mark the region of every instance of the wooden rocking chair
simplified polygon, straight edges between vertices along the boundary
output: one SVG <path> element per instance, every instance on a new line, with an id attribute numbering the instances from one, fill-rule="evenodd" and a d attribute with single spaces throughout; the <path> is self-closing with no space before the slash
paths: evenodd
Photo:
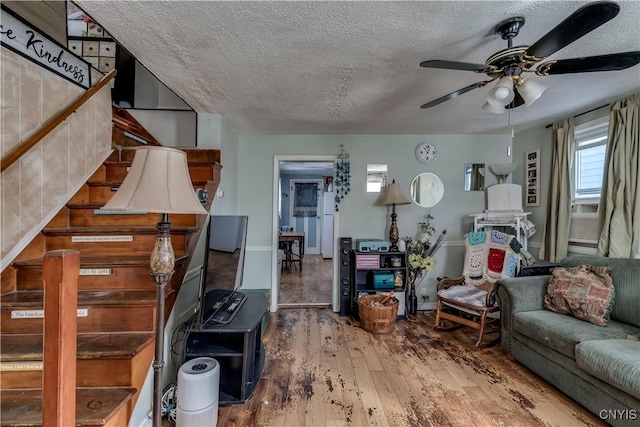
<path id="1" fill-rule="evenodd" d="M 497 304 L 494 289 L 494 283 L 501 278 L 512 277 L 516 275 L 520 260 L 520 250 L 521 246 L 514 236 L 494 230 L 491 231 L 471 232 L 465 236 L 465 259 L 463 275 L 456 279 L 445 278 L 440 280 L 437 287 L 438 298 L 435 324 L 435 328 L 441 330 L 452 330 L 464 325 L 480 330 L 476 345 L 481 346 L 483 335 L 488 332 L 499 331 L 500 310 Z M 448 327 L 444 326 L 443 319 L 455 322 L 456 326 Z M 483 347 L 494 345 L 499 341 L 499 337 L 482 346 Z"/>
<path id="2" fill-rule="evenodd" d="M 449 278 L 441 279 L 437 286 L 438 297 L 435 324 L 434 328 L 438 330 L 449 331 L 457 329 L 463 326 L 467 326 L 479 330 L 478 338 L 475 344 L 476 347 L 490 347 L 500 342 L 499 329 L 500 310 L 496 303 L 496 299 L 492 283 L 485 282 L 481 285 L 465 285 L 465 276 L 453 279 Z M 498 337 L 482 345 L 484 333 L 498 332 Z M 445 326 L 443 319 L 456 323 L 452 326 Z"/>

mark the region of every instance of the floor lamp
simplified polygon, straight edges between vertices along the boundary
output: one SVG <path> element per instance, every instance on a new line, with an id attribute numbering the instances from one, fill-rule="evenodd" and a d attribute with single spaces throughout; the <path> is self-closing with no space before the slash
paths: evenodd
<path id="1" fill-rule="evenodd" d="M 398 251 L 397 243 L 399 239 L 399 231 L 397 225 L 397 216 L 395 209 L 396 204 L 410 204 L 410 202 L 403 193 L 400 185 L 393 180 L 391 184 L 387 188 L 385 193 L 380 202 L 382 205 L 392 205 L 391 223 L 389 231 L 389 238 L 391 246 L 390 251 Z"/>
<path id="2" fill-rule="evenodd" d="M 196 196 L 189 174 L 186 155 L 183 151 L 162 147 L 141 147 L 136 150 L 130 170 L 116 193 L 102 209 L 109 210 L 140 211 L 162 214 L 157 226 L 158 231 L 155 245 L 151 253 L 150 262 L 151 273 L 157 286 L 155 338 L 155 357 L 153 363 L 154 374 L 153 389 L 153 427 L 161 427 L 162 396 L 163 392 L 162 375 L 164 364 L 164 312 L 166 286 L 174 271 L 175 257 L 171 242 L 169 214 L 208 214 Z"/>

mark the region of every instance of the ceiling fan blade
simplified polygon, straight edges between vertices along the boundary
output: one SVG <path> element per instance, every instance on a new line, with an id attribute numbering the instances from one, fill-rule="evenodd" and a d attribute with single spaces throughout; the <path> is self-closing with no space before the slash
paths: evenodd
<path id="1" fill-rule="evenodd" d="M 504 108 L 508 109 L 512 109 L 520 106 L 525 104 L 525 102 L 523 98 L 519 93 L 517 89 L 518 88 L 514 88 L 515 97 L 513 101 Z"/>
<path id="2" fill-rule="evenodd" d="M 420 108 L 423 109 L 429 108 L 466 93 L 477 88 L 483 87 L 493 79 L 489 81 L 484 81 L 478 82 L 458 90 L 449 94 L 427 103 L 422 105 Z"/>
<path id="3" fill-rule="evenodd" d="M 477 64 L 461 62 L 444 60 L 429 60 L 421 63 L 420 62 L 420 66 L 426 68 L 449 69 L 455 70 L 470 71 L 475 71 L 480 73 L 484 73 L 490 70 L 496 69 L 495 67 L 483 64 Z"/>
<path id="4" fill-rule="evenodd" d="M 555 75 L 562 74 L 621 70 L 632 67 L 640 63 L 640 51 L 627 52 L 595 56 L 565 59 L 561 60 L 544 62 L 537 67 L 536 74 L 541 75 Z"/>
<path id="5" fill-rule="evenodd" d="M 545 35 L 529 47 L 521 56 L 524 61 L 531 62 L 537 62 L 549 56 L 578 39 L 602 25 L 615 17 L 619 11 L 619 7 L 616 3 L 609 1 L 598 1 L 585 5 L 577 10 Z"/>

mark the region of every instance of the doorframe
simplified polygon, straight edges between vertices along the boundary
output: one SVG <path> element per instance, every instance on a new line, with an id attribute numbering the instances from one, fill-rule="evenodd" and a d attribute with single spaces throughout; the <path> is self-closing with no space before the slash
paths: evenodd
<path id="1" fill-rule="evenodd" d="M 279 182 L 280 172 L 279 165 L 280 161 L 317 161 L 334 162 L 334 172 L 337 159 L 337 155 L 274 155 L 272 197 L 272 259 L 271 298 L 270 311 L 275 313 L 278 309 L 279 291 L 279 286 L 277 264 L 278 232 L 279 228 L 278 215 L 279 187 Z M 333 269 L 332 280 L 332 310 L 339 313 L 339 295 L 338 272 L 339 257 L 334 256 L 332 260 Z M 337 244 L 339 233 L 339 212 L 334 212 L 334 223 L 333 236 L 334 254 L 337 254 Z"/>

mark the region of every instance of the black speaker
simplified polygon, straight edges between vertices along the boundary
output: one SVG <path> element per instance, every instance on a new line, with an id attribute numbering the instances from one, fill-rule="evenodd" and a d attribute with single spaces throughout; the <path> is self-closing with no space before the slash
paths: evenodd
<path id="1" fill-rule="evenodd" d="M 339 240 L 339 250 L 340 272 L 339 276 L 340 280 L 340 309 L 339 314 L 342 316 L 348 316 L 351 312 L 351 297 L 352 289 L 351 291 L 352 278 L 351 259 L 352 241 L 352 237 L 341 237 Z"/>

